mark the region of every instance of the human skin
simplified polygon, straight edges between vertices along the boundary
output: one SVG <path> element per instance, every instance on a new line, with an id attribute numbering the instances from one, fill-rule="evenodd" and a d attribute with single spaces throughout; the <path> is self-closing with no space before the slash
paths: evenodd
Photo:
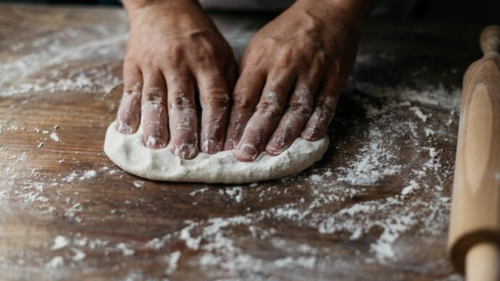
<path id="1" fill-rule="evenodd" d="M 343 0 L 323 1 L 300 0 L 258 32 L 251 41 L 242 59 L 239 79 L 233 93 L 234 102 L 232 107 L 225 145 L 225 149 L 236 149 L 235 154 L 240 161 L 254 161 L 264 149 L 269 155 L 278 155 L 288 148 L 298 136 L 311 141 L 317 140 L 323 136 L 334 115 L 339 95 L 346 82 L 354 62 L 362 23 L 372 1 Z"/>
<path id="2" fill-rule="evenodd" d="M 131 23 L 131 28 L 124 65 L 124 92 L 117 116 L 117 128 L 121 133 L 130 134 L 136 132 L 141 121 L 144 130 L 143 141 L 146 146 L 153 149 L 165 148 L 169 142 L 173 154 L 185 159 L 192 159 L 197 155 L 200 140 L 202 151 L 212 153 L 222 150 L 226 126 L 230 108 L 230 93 L 234 85 L 237 73 L 237 66 L 231 48 L 210 19 L 196 1 L 188 0 L 145 1 L 136 0 L 124 1 Z M 202 108 L 201 137 L 198 136 L 198 123 L 195 91 L 198 91 Z"/>
<path id="3" fill-rule="evenodd" d="M 238 70 L 232 51 L 211 20 L 194 0 L 126 0 L 124 3 L 131 21 L 131 31 L 124 68 L 124 93 L 118 113 L 118 131 L 127 134 L 135 133 L 141 121 L 144 132 L 144 142 L 147 147 L 157 149 L 165 147 L 169 142 L 173 153 L 184 159 L 193 159 L 200 150 L 209 153 L 235 149 L 235 156 L 241 161 L 254 161 L 263 150 L 272 155 L 278 155 L 287 149 L 298 136 L 313 141 L 323 137 L 335 111 L 339 94 L 346 82 L 354 62 L 361 25 L 373 0 L 300 0 L 258 32 L 253 38 L 242 57 L 238 80 L 233 90 Z M 199 96 L 202 107 L 201 137 L 197 135 L 198 128 L 195 104 L 197 84 L 199 88 Z"/>

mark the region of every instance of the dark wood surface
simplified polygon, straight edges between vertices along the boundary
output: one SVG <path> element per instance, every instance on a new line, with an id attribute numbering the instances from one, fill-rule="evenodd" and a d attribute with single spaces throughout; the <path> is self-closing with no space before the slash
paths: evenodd
<path id="1" fill-rule="evenodd" d="M 461 80 L 466 66 L 480 56 L 477 39 L 481 26 L 436 22 L 368 22 L 364 31 L 355 70 L 341 99 L 338 112 L 329 131 L 331 145 L 324 159 L 297 177 L 249 185 L 213 185 L 152 182 L 132 176 L 120 170 L 109 161 L 102 150 L 106 126 L 114 120 L 121 91 L 121 68 L 127 31 L 126 15 L 118 9 L 48 8 L 29 6 L 0 5 L 0 280 L 460 280 L 444 257 L 457 130 Z M 239 56 L 254 32 L 269 19 L 265 18 L 217 15 L 214 19 Z"/>

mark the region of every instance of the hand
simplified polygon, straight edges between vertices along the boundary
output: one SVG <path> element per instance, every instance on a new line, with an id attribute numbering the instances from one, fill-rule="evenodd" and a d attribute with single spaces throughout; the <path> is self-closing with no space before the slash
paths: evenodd
<path id="1" fill-rule="evenodd" d="M 135 4 L 141 1 L 131 0 L 125 2 L 131 22 L 131 28 L 124 68 L 124 92 L 117 116 L 117 128 L 121 133 L 128 134 L 135 133 L 142 122 L 144 144 L 149 148 L 156 149 L 164 148 L 168 144 L 174 154 L 184 159 L 192 159 L 198 154 L 198 123 L 195 92 L 199 91 L 200 101 L 202 109 L 201 128 L 201 149 L 208 153 L 215 153 L 223 149 L 226 125 L 230 107 L 230 94 L 236 77 L 237 67 L 231 48 L 218 31 L 213 23 L 196 2 L 188 0 L 148 1 L 140 7 Z"/>
<path id="2" fill-rule="evenodd" d="M 364 12 L 359 8 L 348 11 L 342 6 L 332 4 L 336 1 L 305 1 L 299 1 L 256 34 L 248 46 L 242 59 L 239 79 L 233 93 L 234 102 L 231 113 L 225 144 L 226 151 L 236 148 L 235 156 L 241 161 L 253 161 L 264 150 L 271 155 L 278 155 L 284 151 L 300 136 L 311 141 L 317 140 L 323 136 L 334 114 L 339 94 L 346 82 L 354 61 Z"/>

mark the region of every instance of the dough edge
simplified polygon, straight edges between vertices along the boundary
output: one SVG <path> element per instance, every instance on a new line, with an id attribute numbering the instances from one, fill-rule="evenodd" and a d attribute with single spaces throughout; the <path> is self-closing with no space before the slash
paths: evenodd
<path id="1" fill-rule="evenodd" d="M 234 184 L 258 182 L 287 177 L 300 173 L 321 159 L 329 146 L 329 140 L 327 136 L 313 142 L 300 138 L 294 141 L 290 148 L 278 156 L 271 156 L 263 152 L 254 162 L 241 162 L 236 159 L 232 151 L 225 151 L 214 154 L 209 154 L 201 152 L 192 160 L 181 159 L 172 153 L 169 146 L 165 148 L 157 150 L 150 149 L 144 146 L 142 140 L 142 127 L 135 134 L 127 135 L 117 132 L 116 121 L 109 125 L 106 134 L 104 145 L 104 151 L 111 161 L 123 170 L 136 176 L 152 180 L 178 182 Z"/>

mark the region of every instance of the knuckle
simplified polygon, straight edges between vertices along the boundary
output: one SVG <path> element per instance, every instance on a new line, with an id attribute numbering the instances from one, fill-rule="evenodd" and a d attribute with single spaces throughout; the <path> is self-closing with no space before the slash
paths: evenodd
<path id="1" fill-rule="evenodd" d="M 326 56 L 324 52 L 320 52 L 316 54 L 313 60 L 314 64 L 319 67 L 323 67 L 326 63 Z"/>
<path id="2" fill-rule="evenodd" d="M 188 77 L 189 76 L 184 75 L 181 73 L 176 73 L 174 74 L 169 76 L 168 79 L 168 83 L 170 83 L 173 85 L 180 85 L 181 88 L 188 88 L 188 84 L 189 86 L 191 81 Z M 179 93 L 183 92 L 181 91 L 183 90 L 179 91 L 177 92 Z"/>
<path id="3" fill-rule="evenodd" d="M 142 87 L 140 83 L 138 82 L 133 82 L 129 81 L 124 84 L 124 90 L 123 88 L 124 94 L 124 98 L 125 96 L 126 95 L 139 94 L 140 96 L 140 88 Z"/>
<path id="4" fill-rule="evenodd" d="M 122 124 L 131 125 L 136 122 L 137 117 L 138 113 L 137 112 L 128 110 L 124 108 L 123 110 L 119 111 L 118 115 L 118 119 Z"/>
<path id="5" fill-rule="evenodd" d="M 248 95 L 244 94 L 235 94 L 233 97 L 233 106 L 238 109 L 243 110 L 249 110 L 252 108 L 252 104 L 253 104 L 251 99 Z"/>
<path id="6" fill-rule="evenodd" d="M 258 42 L 259 48 L 255 48 L 257 49 L 260 49 L 264 51 L 265 52 L 267 52 L 271 50 L 276 50 L 278 46 L 278 42 L 276 38 L 272 37 L 268 37 Z"/>
<path id="7" fill-rule="evenodd" d="M 259 52 L 253 52 L 255 53 L 250 53 L 246 59 L 245 60 L 245 64 L 252 68 L 252 69 L 260 65 L 262 60 L 263 60 L 263 55 Z"/>
<path id="8" fill-rule="evenodd" d="M 294 55 L 292 50 L 287 48 L 288 49 L 284 49 L 281 53 L 278 60 L 278 65 L 283 68 L 287 68 L 290 67 L 290 66 L 294 60 L 293 59 L 293 55 Z"/>
<path id="9" fill-rule="evenodd" d="M 329 72 L 332 74 L 329 74 L 333 77 L 339 77 L 341 79 L 344 79 L 344 77 L 340 77 L 338 75 L 347 77 L 348 75 L 343 73 L 341 70 L 342 69 L 341 65 L 342 65 L 340 61 L 338 60 L 331 60 L 333 61 L 329 62 Z"/>
<path id="10" fill-rule="evenodd" d="M 169 104 L 171 108 L 186 109 L 191 109 L 193 106 L 191 102 L 187 99 L 182 91 L 179 91 L 171 100 L 169 103 Z"/>
<path id="11" fill-rule="evenodd" d="M 215 61 L 216 57 L 216 52 L 215 48 L 211 45 L 207 45 L 200 49 L 198 55 L 198 59 L 202 62 L 211 62 Z"/>
<path id="12" fill-rule="evenodd" d="M 301 116 L 310 116 L 312 112 L 312 106 L 308 104 L 300 102 L 292 102 L 291 104 L 290 102 L 289 108 L 291 111 Z"/>
<path id="13" fill-rule="evenodd" d="M 179 65 L 182 61 L 184 52 L 184 47 L 182 43 L 178 42 L 172 42 L 167 46 L 166 51 L 166 58 L 169 62 L 175 66 Z"/>
<path id="14" fill-rule="evenodd" d="M 202 96 L 204 103 L 210 107 L 223 108 L 227 107 L 229 105 L 230 101 L 228 94 L 225 91 L 221 90 L 214 90 L 207 93 L 208 94 Z"/>
<path id="15" fill-rule="evenodd" d="M 281 117 L 282 113 L 283 110 L 277 104 L 269 102 L 270 101 L 264 101 L 260 102 L 257 109 L 260 112 L 272 119 L 278 118 Z"/>
<path id="16" fill-rule="evenodd" d="M 256 67 L 261 65 L 265 63 L 269 59 L 269 55 L 272 53 L 275 48 L 271 48 L 274 44 L 274 39 L 268 39 L 266 40 L 265 40 L 257 46 L 253 46 L 255 47 L 249 49 L 247 53 L 244 54 L 243 59 L 243 63 L 244 65 L 248 65 L 252 67 Z"/>
<path id="17" fill-rule="evenodd" d="M 317 107 L 321 108 L 326 111 L 330 113 L 332 113 L 335 111 L 336 105 L 336 98 L 332 96 L 328 96 L 326 97 L 322 97 L 318 98 L 317 103 Z"/>
<path id="18" fill-rule="evenodd" d="M 145 50 L 144 50 L 137 59 L 137 61 L 141 68 L 151 67 L 156 65 L 157 64 L 156 59 L 158 56 L 156 52 L 156 51 L 149 49 Z"/>
<path id="19" fill-rule="evenodd" d="M 152 103 L 161 103 L 163 100 L 163 92 L 160 88 L 156 87 L 151 87 L 148 89 L 143 93 L 144 100 L 147 102 Z"/>
<path id="20" fill-rule="evenodd" d="M 129 54 L 126 55 L 124 62 L 124 68 L 127 69 L 133 68 L 138 66 L 139 65 L 139 61 L 138 61 L 136 56 Z"/>

